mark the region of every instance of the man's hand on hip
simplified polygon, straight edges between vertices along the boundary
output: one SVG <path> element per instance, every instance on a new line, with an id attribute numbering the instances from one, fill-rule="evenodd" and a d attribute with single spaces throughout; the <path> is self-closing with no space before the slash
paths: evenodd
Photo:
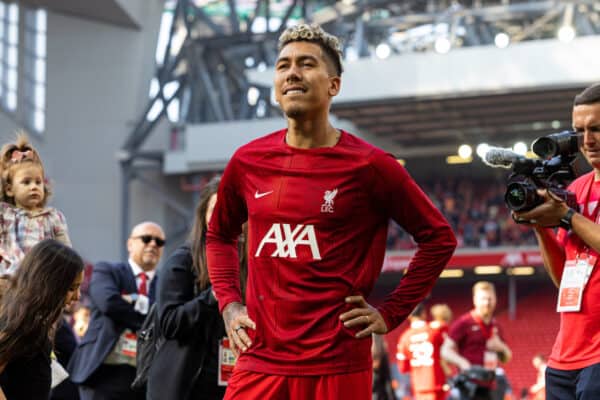
<path id="1" fill-rule="evenodd" d="M 227 334 L 230 341 L 230 347 L 236 357 L 239 355 L 239 351 L 245 351 L 253 344 L 245 329 L 256 329 L 256 324 L 248 317 L 246 306 L 237 302 L 231 302 L 223 309 L 223 318 Z"/>
<path id="2" fill-rule="evenodd" d="M 364 338 L 369 336 L 374 333 L 379 334 L 384 334 L 388 332 L 388 328 L 381 314 L 373 307 L 366 302 L 363 296 L 350 296 L 345 299 L 346 303 L 354 305 L 356 307 L 340 315 L 340 319 L 344 324 L 345 327 L 350 328 L 360 326 L 366 326 L 363 330 L 359 331 L 355 336 L 357 338 Z"/>

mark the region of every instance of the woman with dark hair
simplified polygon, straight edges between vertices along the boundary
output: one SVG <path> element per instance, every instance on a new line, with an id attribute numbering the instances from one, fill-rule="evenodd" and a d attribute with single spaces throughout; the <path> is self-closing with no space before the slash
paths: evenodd
<path id="1" fill-rule="evenodd" d="M 209 279 L 205 253 L 206 234 L 208 225 L 217 197 L 217 191 L 220 178 L 212 179 L 202 191 L 196 210 L 193 226 L 187 243 L 178 248 L 168 259 L 158 273 L 157 303 L 160 333 L 166 340 L 155 356 L 149 372 L 147 391 L 147 399 L 185 399 L 220 400 L 224 397 L 225 387 L 218 384 L 219 352 L 222 338 L 226 338 L 225 329 Z M 241 284 L 243 289 L 246 279 L 246 264 L 245 235 L 239 241 L 241 269 Z"/>
<path id="2" fill-rule="evenodd" d="M 14 276 L 10 278 L 10 283 L 0 302 L 0 400 L 4 394 L 10 400 L 28 399 L 49 399 L 51 385 L 51 342 L 56 326 L 62 315 L 63 309 L 78 300 L 80 295 L 79 288 L 83 279 L 83 261 L 75 251 L 55 240 L 47 239 L 38 243 L 26 254 Z"/>

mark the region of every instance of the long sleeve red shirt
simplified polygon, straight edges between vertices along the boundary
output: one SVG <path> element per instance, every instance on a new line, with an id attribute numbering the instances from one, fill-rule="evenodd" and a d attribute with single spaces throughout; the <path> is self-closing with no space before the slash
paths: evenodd
<path id="1" fill-rule="evenodd" d="M 385 252 L 388 221 L 393 219 L 412 235 L 418 246 L 407 272 L 399 284 L 378 309 L 390 330 L 396 327 L 429 292 L 455 249 L 456 241 L 449 224 L 400 164 L 390 155 L 346 132 L 342 132 L 339 142 L 333 147 L 310 149 L 292 148 L 285 143 L 285 129 L 248 143 L 235 153 L 223 174 L 207 236 L 207 260 L 210 276 L 221 310 L 231 302 L 241 302 L 236 241 L 244 222 L 248 220 L 248 279 L 246 301 L 249 317 L 256 322 L 256 330 L 248 330 L 254 345 L 238 359 L 237 368 L 268 374 L 299 375 L 318 375 L 356 372 L 371 368 L 370 339 L 355 339 L 356 330 L 345 328 L 338 316 L 352 308 L 343 301 L 348 295 L 369 295 L 381 270 Z"/>

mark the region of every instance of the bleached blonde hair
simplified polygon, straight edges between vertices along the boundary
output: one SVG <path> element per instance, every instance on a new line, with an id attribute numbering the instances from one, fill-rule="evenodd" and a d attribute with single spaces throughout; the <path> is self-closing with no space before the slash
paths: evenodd
<path id="1" fill-rule="evenodd" d="M 326 32 L 317 24 L 299 24 L 288 28 L 283 32 L 279 38 L 278 45 L 278 51 L 281 51 L 283 47 L 292 42 L 303 41 L 315 43 L 319 45 L 324 52 L 325 57 L 329 58 L 334 67 L 336 76 L 341 76 L 343 71 L 342 62 L 343 55 L 341 42 L 339 38 Z"/>

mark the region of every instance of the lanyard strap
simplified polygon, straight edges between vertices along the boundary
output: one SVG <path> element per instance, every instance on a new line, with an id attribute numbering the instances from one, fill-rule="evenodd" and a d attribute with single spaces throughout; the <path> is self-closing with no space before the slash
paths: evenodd
<path id="1" fill-rule="evenodd" d="M 493 318 L 490 322 L 489 326 L 486 326 L 486 325 L 482 319 L 472 311 L 471 316 L 480 328 L 481 331 L 486 340 L 491 338 L 492 337 L 493 325 Z"/>
<path id="2" fill-rule="evenodd" d="M 584 203 L 582 209 L 583 215 L 590 218 L 596 224 L 600 213 L 600 205 L 598 201 L 596 206 L 590 214 L 588 207 L 590 203 L 590 199 L 595 176 L 592 172 L 585 188 Z M 577 248 L 577 257 L 578 259 L 580 254 L 585 252 L 588 260 L 588 263 L 593 266 L 595 265 L 598 258 L 598 254 L 590 254 L 590 248 L 580 239 Z"/>
<path id="3" fill-rule="evenodd" d="M 591 217 L 591 220 L 596 223 L 600 212 L 600 208 L 597 204 L 592 213 L 589 212 L 588 206 L 590 202 L 590 200 L 593 184 L 594 186 L 594 174 L 590 174 L 590 178 L 587 183 L 584 198 L 584 202 L 582 211 L 584 215 Z"/>

